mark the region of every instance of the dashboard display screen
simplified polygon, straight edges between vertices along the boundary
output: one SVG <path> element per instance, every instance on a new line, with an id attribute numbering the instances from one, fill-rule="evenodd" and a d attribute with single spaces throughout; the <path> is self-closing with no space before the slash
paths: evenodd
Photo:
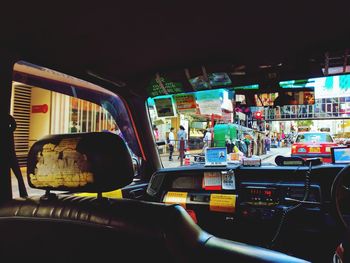
<path id="1" fill-rule="evenodd" d="M 256 196 L 271 197 L 274 195 L 274 190 L 270 189 L 251 188 L 249 190 L 250 195 Z"/>
<path id="2" fill-rule="evenodd" d="M 276 188 L 264 187 L 257 187 L 251 186 L 253 187 L 246 187 L 245 190 L 245 197 L 244 199 L 248 202 L 261 205 L 266 204 L 268 204 L 276 202 L 278 198 L 277 190 Z"/>
<path id="3" fill-rule="evenodd" d="M 346 147 L 334 147 L 336 148 L 331 148 L 332 154 L 332 159 L 333 163 L 337 164 L 341 164 L 350 163 L 350 148 Z"/>

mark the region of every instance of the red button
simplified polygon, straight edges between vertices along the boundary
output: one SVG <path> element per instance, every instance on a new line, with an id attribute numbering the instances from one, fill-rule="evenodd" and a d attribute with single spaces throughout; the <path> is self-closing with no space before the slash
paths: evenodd
<path id="1" fill-rule="evenodd" d="M 195 212 L 192 210 L 186 209 L 187 212 L 191 217 L 196 224 L 198 223 L 198 222 Z"/>

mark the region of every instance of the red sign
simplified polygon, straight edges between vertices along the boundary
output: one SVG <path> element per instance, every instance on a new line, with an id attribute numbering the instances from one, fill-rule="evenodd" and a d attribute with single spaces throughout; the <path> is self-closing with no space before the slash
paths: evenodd
<path id="1" fill-rule="evenodd" d="M 261 120 L 263 118 L 262 113 L 261 111 L 258 111 L 254 113 L 254 117 L 259 120 Z"/>
<path id="2" fill-rule="evenodd" d="M 47 113 L 48 111 L 48 106 L 47 104 L 43 104 L 41 105 L 32 105 L 32 113 Z"/>
<path id="3" fill-rule="evenodd" d="M 196 106 L 197 108 L 195 96 L 192 94 L 180 94 L 174 96 L 177 108 L 180 111 L 184 111 L 191 112 L 195 113 L 196 111 Z"/>

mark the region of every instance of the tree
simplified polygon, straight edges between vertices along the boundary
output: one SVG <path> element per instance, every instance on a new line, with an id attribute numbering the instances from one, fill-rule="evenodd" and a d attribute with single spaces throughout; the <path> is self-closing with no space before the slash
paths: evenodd
<path id="1" fill-rule="evenodd" d="M 297 121 L 297 126 L 300 127 L 306 127 L 310 128 L 313 124 L 313 121 L 311 120 L 299 120 L 301 121 Z"/>

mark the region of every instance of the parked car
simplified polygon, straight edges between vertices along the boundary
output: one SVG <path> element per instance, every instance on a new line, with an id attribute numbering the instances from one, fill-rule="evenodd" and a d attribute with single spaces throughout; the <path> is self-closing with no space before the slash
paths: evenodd
<path id="1" fill-rule="evenodd" d="M 321 157 L 323 162 L 331 162 L 331 147 L 336 147 L 338 145 L 333 138 L 330 133 L 326 132 L 303 132 L 298 134 L 295 141 L 292 146 L 291 151 L 291 155 L 295 157 L 301 157 L 304 159 L 312 157 Z"/>

